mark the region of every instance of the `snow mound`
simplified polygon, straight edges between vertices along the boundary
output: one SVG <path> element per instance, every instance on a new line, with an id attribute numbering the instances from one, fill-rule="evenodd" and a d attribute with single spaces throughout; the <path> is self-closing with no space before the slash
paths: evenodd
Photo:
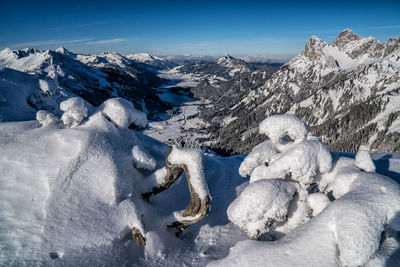
<path id="1" fill-rule="evenodd" d="M 325 194 L 321 193 L 312 193 L 314 194 L 310 194 L 307 198 L 307 203 L 309 206 L 311 210 L 312 214 L 312 216 L 316 216 L 317 215 L 328 206 L 331 202 L 327 196 Z"/>
<path id="2" fill-rule="evenodd" d="M 79 125 L 84 119 L 88 117 L 90 107 L 88 103 L 81 98 L 79 97 L 74 97 L 66 100 L 60 103 L 60 109 L 64 112 L 61 118 L 61 120 L 65 125 L 69 125 L 73 127 L 75 127 Z"/>
<path id="3" fill-rule="evenodd" d="M 275 155 L 279 152 L 275 145 L 269 140 L 267 140 L 254 147 L 250 153 L 248 155 L 243 161 L 240 166 L 239 170 L 239 174 L 243 177 L 250 176 L 254 169 L 255 168 L 265 163 L 269 163 L 274 155 Z"/>
<path id="4" fill-rule="evenodd" d="M 252 237 L 256 237 L 268 231 L 266 226 L 274 224 L 274 223 L 284 221 L 287 215 L 289 203 L 297 189 L 290 182 L 274 179 L 272 180 L 261 180 L 253 183 L 246 187 L 242 193 L 232 203 L 227 210 L 228 218 L 236 225 L 248 233 Z"/>
<path id="5" fill-rule="evenodd" d="M 43 126 L 45 126 L 55 124 L 59 122 L 59 119 L 53 114 L 45 110 L 39 110 L 36 114 L 36 120 Z"/>
<path id="6" fill-rule="evenodd" d="M 153 172 L 145 178 L 146 183 L 149 185 L 150 189 L 153 187 L 163 184 L 167 175 L 167 171 L 168 171 L 166 167 L 163 167 Z M 149 191 L 148 189 L 147 191 Z"/>
<path id="7" fill-rule="evenodd" d="M 132 149 L 133 163 L 136 168 L 145 169 L 151 171 L 152 171 L 156 168 L 157 164 L 156 160 L 148 153 L 144 151 L 139 146 L 135 145 Z"/>
<path id="8" fill-rule="evenodd" d="M 273 143 L 277 144 L 281 143 L 281 139 L 287 135 L 297 143 L 302 141 L 306 139 L 308 132 L 307 125 L 295 115 L 287 114 L 283 114 L 281 115 L 276 115 L 270 116 L 262 121 L 260 124 L 259 129 L 260 134 L 265 134 L 271 139 Z"/>
<path id="9" fill-rule="evenodd" d="M 209 195 L 207 183 L 205 181 L 203 162 L 203 154 L 201 149 L 193 149 L 181 148 L 173 146 L 170 154 L 167 159 L 171 164 L 183 165 L 187 166 L 193 188 L 200 198 L 200 199 L 204 199 L 205 197 Z"/>
<path id="10" fill-rule="evenodd" d="M 356 155 L 355 160 L 356 160 L 355 165 L 359 168 L 367 172 L 375 172 L 376 168 L 371 158 L 369 151 L 362 148 L 360 148 L 360 149 Z"/>
<path id="11" fill-rule="evenodd" d="M 101 106 L 100 109 L 105 117 L 109 119 L 119 127 L 122 128 L 128 128 L 130 124 L 134 123 L 133 124 L 141 127 L 145 127 L 148 121 L 145 113 L 134 108 L 133 104 L 127 100 L 120 98 L 114 98 L 106 100 Z"/>

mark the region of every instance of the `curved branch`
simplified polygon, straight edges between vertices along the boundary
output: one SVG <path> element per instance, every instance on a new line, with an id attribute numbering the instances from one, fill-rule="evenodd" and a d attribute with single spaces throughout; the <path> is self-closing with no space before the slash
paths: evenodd
<path id="1" fill-rule="evenodd" d="M 182 231 L 187 227 L 202 220 L 208 213 L 210 208 L 211 199 L 208 194 L 202 198 L 198 194 L 193 187 L 192 182 L 192 178 L 189 171 L 187 164 L 172 164 L 168 159 L 174 147 L 169 147 L 166 160 L 167 168 L 168 168 L 167 175 L 165 179 L 163 184 L 158 187 L 154 187 L 152 191 L 141 195 L 146 199 L 153 195 L 157 194 L 163 191 L 170 187 L 179 177 L 182 173 L 184 171 L 186 175 L 189 189 L 190 197 L 190 201 L 188 205 L 184 211 L 178 216 L 177 221 L 172 224 L 171 226 L 175 227 Z M 203 164 L 202 160 L 198 164 Z"/>

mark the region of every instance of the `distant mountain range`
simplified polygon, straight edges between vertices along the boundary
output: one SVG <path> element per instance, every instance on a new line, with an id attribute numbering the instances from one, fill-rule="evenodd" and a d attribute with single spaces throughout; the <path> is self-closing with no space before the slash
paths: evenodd
<path id="1" fill-rule="evenodd" d="M 162 102 L 153 88 L 169 82 L 158 76 L 159 72 L 169 70 L 175 74 L 194 78 L 197 84 L 189 89 L 195 97 L 209 100 L 213 107 L 208 106 L 201 111 L 201 118 L 209 123 L 208 129 L 201 129 L 210 133 L 209 137 L 193 140 L 183 140 L 187 146 L 207 146 L 224 155 L 245 153 L 265 138 L 258 134 L 258 125 L 268 115 L 282 113 L 295 113 L 309 125 L 311 133 L 322 138 L 323 142 L 333 151 L 358 151 L 359 145 L 367 145 L 372 151 L 389 152 L 400 152 L 400 38 L 392 38 L 386 42 L 381 42 L 371 37 L 364 38 L 347 29 L 339 34 L 331 45 L 314 36 L 307 42 L 303 51 L 282 66 L 269 62 L 252 63 L 226 54 L 220 58 L 187 56 L 159 57 L 143 53 L 124 55 L 109 51 L 98 55 L 80 55 L 71 52 L 62 47 L 56 50 L 41 51 L 34 49 L 13 50 L 6 48 L 0 52 L 0 121 L 33 119 L 36 110 L 45 109 L 59 114 L 59 103 L 70 96 L 80 96 L 93 105 L 97 106 L 110 97 L 120 96 L 129 100 L 139 109 L 145 111 L 150 119 L 157 120 L 163 112 L 171 108 L 171 103 Z M 12 112 L 14 102 L 25 102 L 24 112 Z"/>
<path id="2" fill-rule="evenodd" d="M 400 38 L 392 38 L 387 42 L 381 42 L 371 37 L 364 38 L 347 29 L 340 33 L 331 45 L 314 36 L 308 41 L 303 51 L 272 74 L 271 72 L 261 75 L 260 70 L 249 72 L 245 77 L 238 75 L 227 81 L 215 85 L 203 83 L 192 89 L 195 94 L 201 92 L 202 96 L 212 95 L 216 101 L 214 107 L 202 112 L 202 117 L 211 124 L 209 128 L 212 133 L 212 148 L 226 155 L 247 152 L 264 138 L 258 134 L 258 124 L 268 115 L 280 113 L 295 113 L 310 125 L 311 133 L 321 137 L 332 151 L 357 151 L 360 145 L 368 145 L 372 151 L 400 152 Z"/>
<path id="3" fill-rule="evenodd" d="M 42 51 L 34 49 L 13 50 L 6 48 L 0 52 L 0 65 L 3 69 L 0 73 L 1 80 L 19 85 L 25 76 L 16 72 L 23 72 L 31 74 L 30 96 L 26 96 L 29 105 L 36 110 L 44 108 L 58 114 L 59 110 L 58 103 L 71 96 L 80 96 L 93 105 L 97 106 L 110 97 L 120 96 L 133 102 L 136 107 L 149 113 L 149 117 L 155 117 L 157 113 L 164 111 L 167 107 L 150 89 L 161 85 L 165 81 L 157 76 L 155 69 L 166 68 L 174 65 L 168 61 L 156 58 L 152 61 L 143 61 L 130 59 L 117 53 L 105 52 L 99 55 L 81 55 L 75 54 L 62 47 L 54 51 L 50 50 Z M 13 75 L 9 76 L 10 72 L 7 68 L 15 70 Z M 44 83 L 47 89 L 42 89 Z"/>

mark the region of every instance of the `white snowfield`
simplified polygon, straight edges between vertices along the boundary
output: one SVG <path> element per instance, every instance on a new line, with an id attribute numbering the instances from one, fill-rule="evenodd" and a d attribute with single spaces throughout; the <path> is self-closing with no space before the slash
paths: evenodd
<path id="1" fill-rule="evenodd" d="M 99 108 L 73 128 L 60 122 L 60 118 L 53 114 L 58 120 L 47 124 L 48 111 L 38 111 L 39 121 L 5 122 L 0 124 L 0 266 L 123 266 L 128 265 L 155 266 L 204 265 L 216 258 L 220 258 L 238 241 L 246 237 L 239 232 L 233 237 L 222 237 L 218 242 L 210 241 L 220 233 L 229 233 L 233 227 L 223 228 L 228 222 L 225 212 L 232 196 L 236 196 L 235 188 L 242 183 L 237 171 L 241 157 L 226 159 L 210 156 L 200 161 L 210 170 L 205 173 L 210 185 L 210 193 L 217 200 L 213 209 L 201 224 L 192 226 L 178 239 L 174 230 L 166 227 L 174 213 L 184 209 L 190 199 L 186 183 L 179 182 L 168 190 L 151 198 L 149 203 L 143 200 L 141 194 L 150 190 L 149 184 L 161 184 L 166 174 L 165 162 L 168 146 L 128 128 L 117 127 L 115 123 L 104 116 L 104 111 Z M 137 228 L 146 239 L 147 247 L 139 247 L 132 238 L 131 227 Z M 153 159 L 157 168 L 154 172 L 134 167 L 133 162 L 154 166 Z M 193 158 L 199 167 L 199 156 L 196 150 Z M 203 183 L 198 192 L 209 190 Z M 224 171 L 215 166 L 226 166 Z M 193 155 L 182 150 L 185 156 Z M 214 246 L 213 253 L 207 252 Z M 190 174 L 196 179 L 196 173 Z M 150 157 L 145 160 L 144 154 Z"/>
<path id="2" fill-rule="evenodd" d="M 166 227 L 172 216 L 178 216 L 190 200 L 186 182 L 182 178 L 167 190 L 144 201 L 140 195 L 163 183 L 167 170 L 166 165 L 167 145 L 129 128 L 118 126 L 117 112 L 104 113 L 103 107 L 92 111 L 74 127 L 61 123 L 60 116 L 44 110 L 37 112 L 38 121 L 0 122 L 0 266 L 206 266 L 369 266 L 399 266 L 400 185 L 390 178 L 366 169 L 376 165 L 376 171 L 398 180 L 400 176 L 400 154 L 369 155 L 361 151 L 355 160 L 338 153 L 331 157 L 323 153 L 323 145 L 318 139 L 309 136 L 301 142 L 278 145 L 269 140 L 256 147 L 246 161 L 242 155 L 224 158 L 194 150 L 175 147 L 168 160 L 172 163 L 186 164 L 197 185 L 193 186 L 199 195 L 208 192 L 212 198 L 210 214 L 199 223 L 192 225 L 177 237 L 174 230 Z M 249 183 L 238 174 L 240 162 L 247 162 L 242 174 L 251 174 L 258 167 L 266 162 L 275 169 L 286 173 L 284 177 L 270 177 Z M 146 247 L 139 247 L 133 239 L 130 231 L 133 226 L 146 238 Z M 310 162 L 298 161 L 299 150 Z M 126 112 L 121 121 L 130 121 L 131 113 Z M 67 105 L 66 112 L 77 109 L 75 105 Z M 250 240 L 247 234 L 258 238 L 262 241 Z M 308 181 L 317 185 L 309 189 Z M 148 169 L 139 167 L 140 163 L 146 165 Z M 286 164 L 272 164 L 280 160 Z M 306 168 L 299 163 L 308 164 Z M 74 103 L 80 100 L 69 100 Z"/>

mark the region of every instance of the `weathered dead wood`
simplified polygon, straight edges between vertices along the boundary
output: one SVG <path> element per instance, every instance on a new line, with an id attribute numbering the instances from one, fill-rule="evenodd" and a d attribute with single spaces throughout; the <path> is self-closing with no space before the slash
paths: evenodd
<path id="1" fill-rule="evenodd" d="M 146 241 L 144 237 L 139 229 L 135 227 L 133 227 L 131 231 L 132 233 L 132 235 L 134 239 L 139 246 L 144 246 L 146 245 Z"/>
<path id="2" fill-rule="evenodd" d="M 168 157 L 172 151 L 173 147 L 169 147 L 166 160 L 167 168 L 168 168 L 166 177 L 163 184 L 158 187 L 154 187 L 151 192 L 146 193 L 142 194 L 143 198 L 147 199 L 151 196 L 159 193 L 167 189 L 179 178 L 183 171 L 185 172 L 189 189 L 190 197 L 190 201 L 187 207 L 182 213 L 183 220 L 175 222 L 169 226 L 175 227 L 182 231 L 187 227 L 202 220 L 209 212 L 211 199 L 208 195 L 202 199 L 198 195 L 193 188 L 188 168 L 185 164 L 172 164 L 168 161 Z"/>

